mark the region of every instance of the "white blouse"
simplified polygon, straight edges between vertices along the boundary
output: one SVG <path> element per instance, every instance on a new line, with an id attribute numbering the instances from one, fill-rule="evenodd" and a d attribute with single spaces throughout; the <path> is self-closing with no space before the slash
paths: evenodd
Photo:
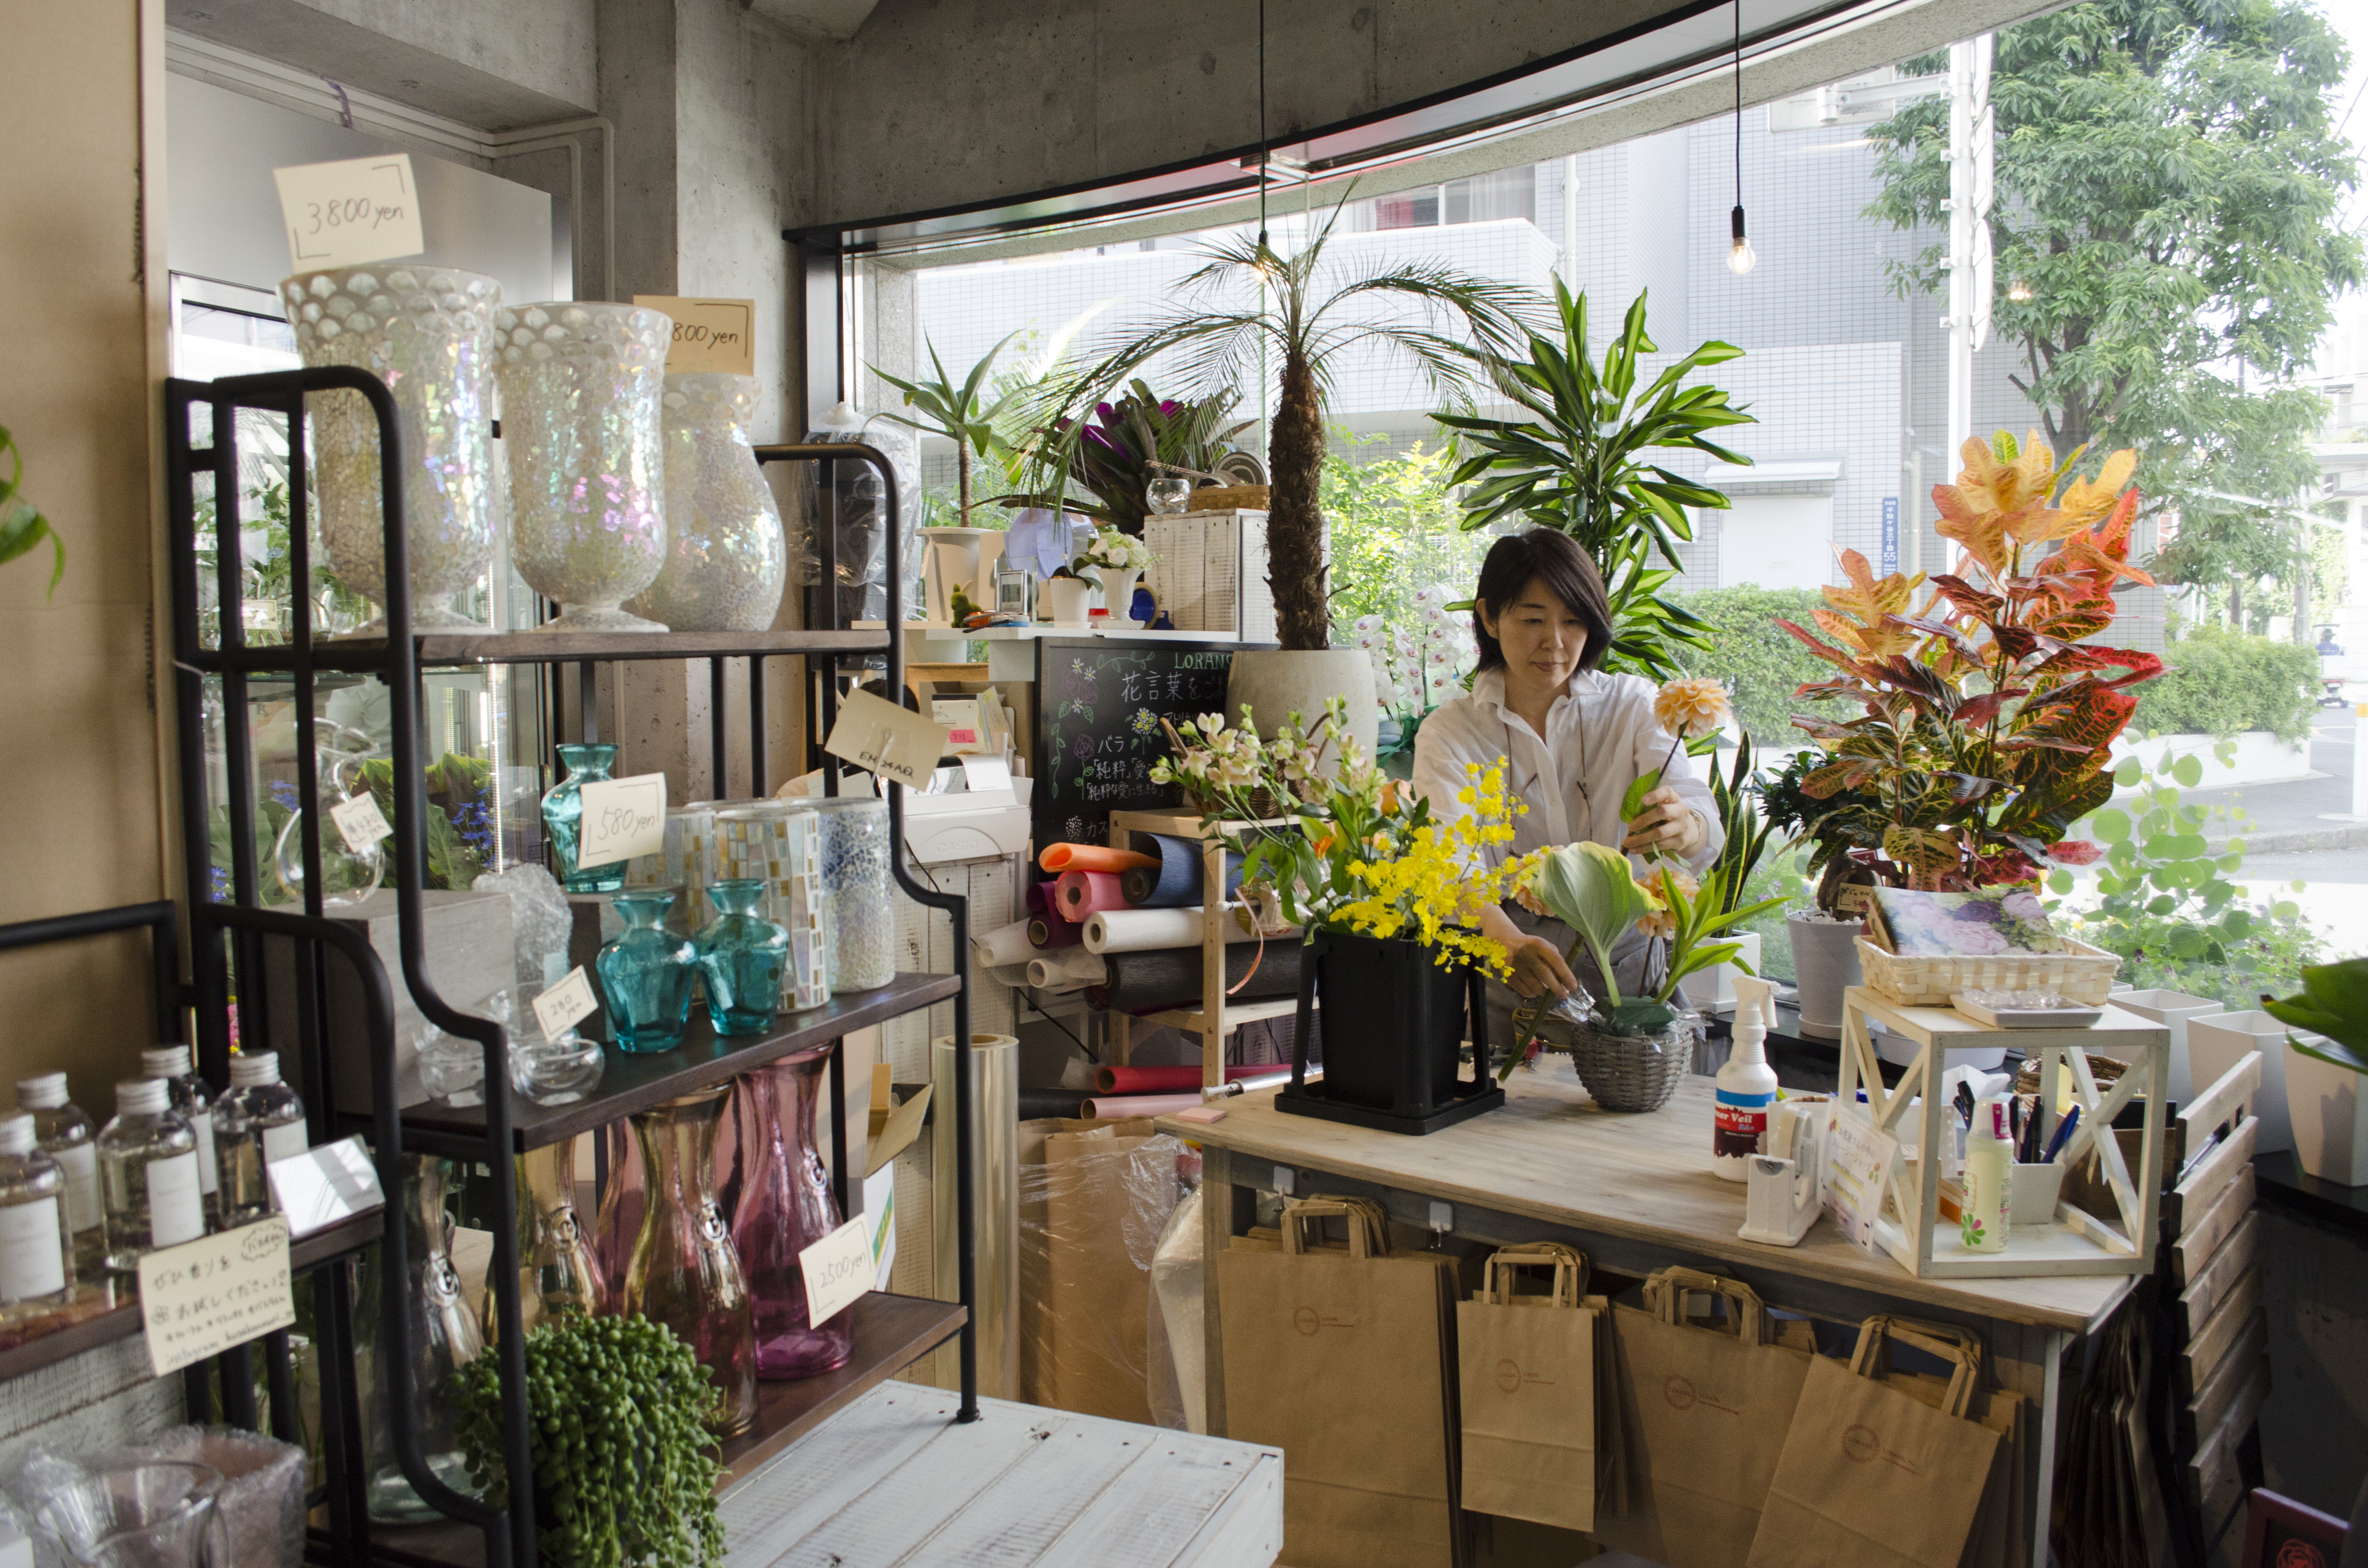
<path id="1" fill-rule="evenodd" d="M 1471 692 L 1443 704 L 1426 717 L 1417 734 L 1413 782 L 1441 824 L 1473 812 L 1456 798 L 1468 784 L 1465 765 L 1505 765 L 1507 790 L 1530 808 L 1515 820 L 1512 844 L 1492 849 L 1490 860 L 1588 839 L 1617 849 L 1627 835 L 1620 812 L 1622 799 L 1633 780 L 1668 763 L 1663 780 L 1703 820 L 1706 838 L 1684 862 L 1698 873 L 1715 858 L 1725 836 L 1713 798 L 1681 745 L 1670 757 L 1672 739 L 1653 715 L 1654 684 L 1636 675 L 1579 671 L 1550 708 L 1543 738 L 1505 703 L 1502 669 L 1491 668 L 1475 677 Z"/>

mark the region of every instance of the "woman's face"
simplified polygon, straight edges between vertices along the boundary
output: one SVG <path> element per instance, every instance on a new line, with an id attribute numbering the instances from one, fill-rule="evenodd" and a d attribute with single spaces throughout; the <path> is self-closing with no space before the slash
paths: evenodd
<path id="1" fill-rule="evenodd" d="M 1520 687 L 1560 690 L 1577 671 L 1588 647 L 1588 629 L 1579 616 L 1540 581 L 1532 580 L 1500 612 L 1483 599 L 1476 606 L 1482 623 L 1501 647 L 1508 679 Z"/>

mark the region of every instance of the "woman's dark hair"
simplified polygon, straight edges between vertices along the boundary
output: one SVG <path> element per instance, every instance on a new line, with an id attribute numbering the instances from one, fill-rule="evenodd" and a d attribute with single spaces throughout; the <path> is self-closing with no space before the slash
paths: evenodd
<path id="1" fill-rule="evenodd" d="M 1541 584 L 1581 619 L 1588 639 L 1578 667 L 1590 671 L 1597 669 L 1610 652 L 1612 633 L 1607 591 L 1595 562 L 1566 535 L 1550 528 L 1538 528 L 1499 539 L 1486 556 L 1478 576 L 1475 597 L 1499 619 L 1531 582 Z M 1502 666 L 1505 660 L 1497 640 L 1486 630 L 1475 605 L 1473 628 L 1479 651 L 1478 669 Z"/>

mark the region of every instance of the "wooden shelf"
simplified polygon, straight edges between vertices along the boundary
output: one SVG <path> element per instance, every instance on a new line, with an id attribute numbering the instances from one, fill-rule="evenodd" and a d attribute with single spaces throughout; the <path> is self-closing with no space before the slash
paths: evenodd
<path id="1" fill-rule="evenodd" d="M 966 1311 L 959 1304 L 875 1291 L 861 1298 L 847 1310 L 855 1335 L 849 1360 L 835 1371 L 796 1381 L 759 1383 L 759 1416 L 755 1429 L 723 1444 L 721 1457 L 725 1471 L 720 1490 L 725 1494 L 782 1450 L 958 1332 L 966 1321 Z"/>
<path id="2" fill-rule="evenodd" d="M 416 661 L 422 668 L 461 667 L 499 664 L 551 664 L 587 660 L 629 661 L 745 656 L 878 653 L 888 651 L 885 634 L 875 631 L 803 631 L 652 633 L 542 631 L 456 632 L 417 634 L 415 638 Z M 315 672 L 384 670 L 389 657 L 385 638 L 316 639 L 313 653 Z M 293 651 L 286 646 L 248 647 L 234 657 L 238 666 L 252 676 L 293 670 Z M 200 665 L 210 673 L 219 668 L 214 649 L 200 653 Z"/>
<path id="3" fill-rule="evenodd" d="M 1298 1000 L 1293 996 L 1225 1005 L 1223 1015 L 1223 1029 L 1229 1033 L 1244 1024 L 1295 1015 Z M 1200 1010 L 1169 1010 L 1135 1016 L 1140 1023 L 1169 1027 L 1194 1033 L 1208 1033 L 1217 1027 L 1215 1021 Z"/>
<path id="4" fill-rule="evenodd" d="M 564 1106 L 538 1106 L 508 1090 L 514 1148 L 521 1153 L 608 1124 L 680 1095 L 723 1083 L 749 1070 L 954 996 L 962 983 L 955 975 L 900 973 L 888 984 L 874 991 L 835 995 L 822 1006 L 783 1016 L 770 1035 L 716 1037 L 702 1010 L 695 1009 L 683 1046 L 664 1052 L 627 1052 L 612 1043 L 606 1047 L 604 1074 L 598 1086 L 585 1099 Z M 481 1142 L 484 1136 L 485 1107 L 450 1107 L 430 1102 L 403 1111 L 404 1129 L 439 1137 Z"/>
<path id="5" fill-rule="evenodd" d="M 0 1349 L 0 1382 L 82 1353 L 139 1334 L 142 1323 L 134 1285 L 117 1275 L 95 1284 L 79 1283 L 73 1302 L 52 1316 L 57 1326 Z M 381 1211 L 372 1210 L 290 1243 L 291 1269 L 298 1273 L 376 1243 L 381 1233 Z"/>

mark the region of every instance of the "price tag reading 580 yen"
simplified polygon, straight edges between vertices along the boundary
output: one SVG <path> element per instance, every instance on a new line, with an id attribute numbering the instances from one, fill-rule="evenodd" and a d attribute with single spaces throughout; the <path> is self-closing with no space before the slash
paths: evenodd
<path id="1" fill-rule="evenodd" d="M 330 814 L 349 850 L 358 855 L 366 854 L 372 846 L 391 835 L 393 830 L 378 806 L 372 794 L 365 790 L 332 807 Z"/>

